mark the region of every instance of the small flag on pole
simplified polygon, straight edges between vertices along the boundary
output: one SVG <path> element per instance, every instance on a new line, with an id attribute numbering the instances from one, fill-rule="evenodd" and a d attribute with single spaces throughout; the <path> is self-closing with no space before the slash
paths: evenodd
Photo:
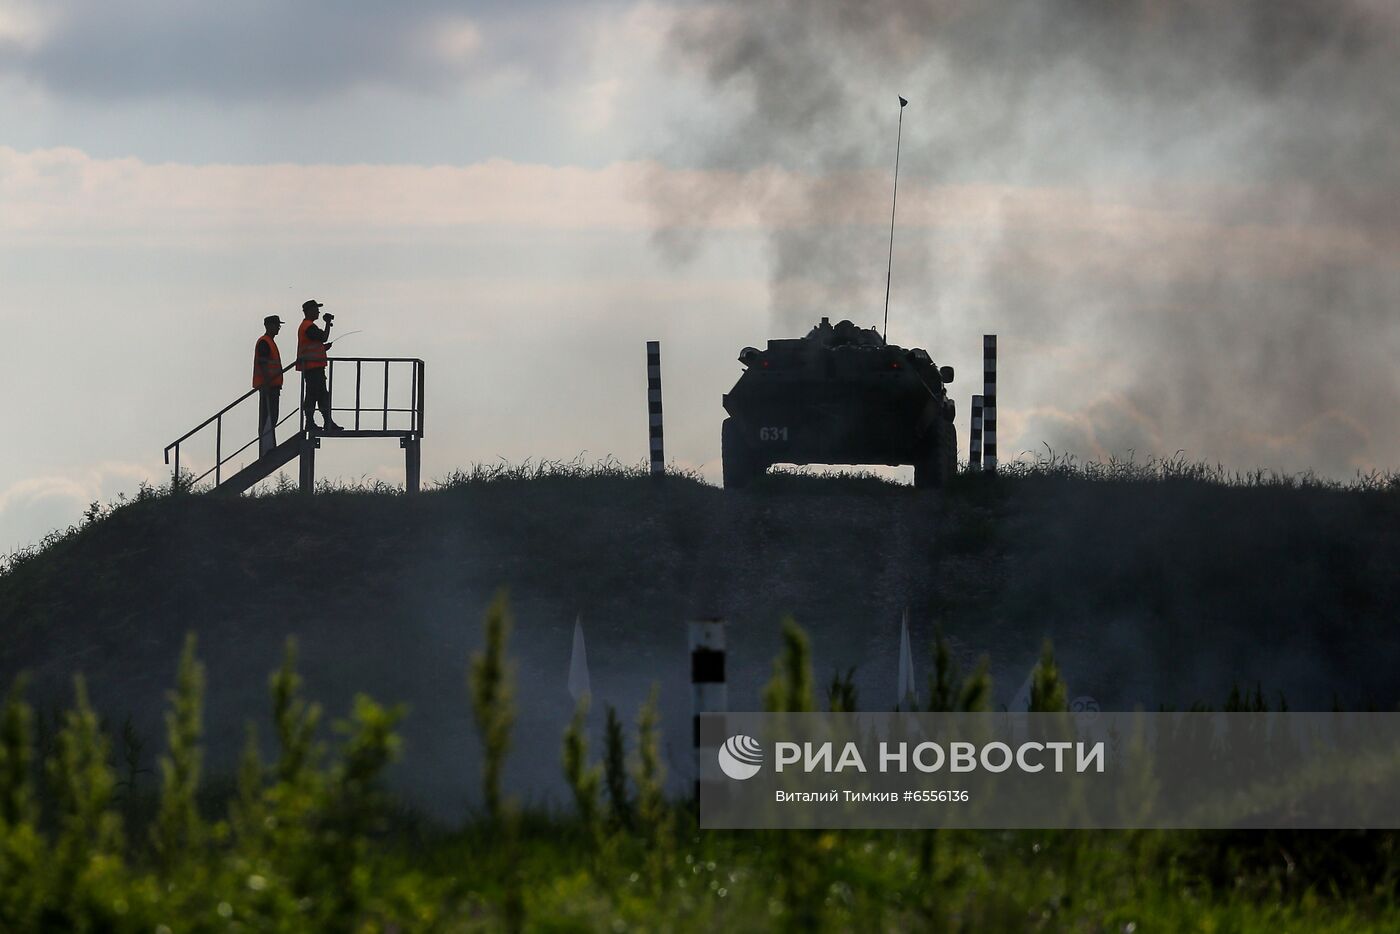
<path id="1" fill-rule="evenodd" d="M 909 618 L 907 607 L 902 618 L 901 628 L 897 693 L 897 703 L 902 706 L 907 705 L 909 710 L 917 707 L 917 692 L 915 684 L 908 624 Z"/>
<path id="2" fill-rule="evenodd" d="M 902 108 L 908 104 L 907 100 L 901 96 L 899 96 L 900 106 Z"/>
<path id="3" fill-rule="evenodd" d="M 581 622 L 581 615 L 576 620 L 573 635 L 572 650 L 568 678 L 568 689 L 573 699 L 577 702 L 582 696 L 591 694 L 591 688 L 585 643 Z"/>

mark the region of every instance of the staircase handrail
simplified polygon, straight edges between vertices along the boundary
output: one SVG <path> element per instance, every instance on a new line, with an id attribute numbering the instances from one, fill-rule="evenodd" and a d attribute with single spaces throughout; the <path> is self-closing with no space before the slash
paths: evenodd
<path id="1" fill-rule="evenodd" d="M 166 446 L 164 450 L 165 463 L 169 464 L 171 450 L 217 420 L 232 409 L 255 394 L 258 390 L 254 387 L 230 403 L 200 424 Z M 282 368 L 281 372 L 284 374 L 293 369 L 294 363 Z"/>

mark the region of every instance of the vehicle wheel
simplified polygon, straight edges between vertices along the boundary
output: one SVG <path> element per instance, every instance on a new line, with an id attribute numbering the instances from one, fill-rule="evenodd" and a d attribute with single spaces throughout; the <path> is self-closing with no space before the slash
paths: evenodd
<path id="1" fill-rule="evenodd" d="M 955 472 L 957 451 L 955 427 L 950 423 L 939 421 L 928 442 L 922 458 L 915 465 L 915 487 L 921 489 L 939 489 L 944 487 Z"/>
<path id="2" fill-rule="evenodd" d="M 723 486 L 727 489 L 742 488 L 764 472 L 766 468 L 756 456 L 751 446 L 741 435 L 741 424 L 732 418 L 726 418 L 722 425 L 722 458 Z"/>

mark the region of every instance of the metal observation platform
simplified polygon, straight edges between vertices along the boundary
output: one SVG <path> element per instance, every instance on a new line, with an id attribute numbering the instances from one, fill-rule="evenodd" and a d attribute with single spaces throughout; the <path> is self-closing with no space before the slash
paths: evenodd
<path id="1" fill-rule="evenodd" d="M 398 438 L 405 455 L 405 491 L 416 494 L 420 489 L 421 443 L 424 432 L 424 362 L 418 358 L 333 357 L 328 360 L 327 382 L 334 419 L 344 427 L 340 432 L 308 427 L 302 407 L 305 391 L 303 384 L 292 411 L 282 416 L 274 432 L 296 418 L 296 431 L 260 455 L 257 390 L 253 388 L 165 447 L 165 463 L 172 466 L 176 487 L 192 488 L 212 477 L 214 493 L 237 495 L 247 490 L 299 456 L 299 488 L 308 495 L 315 490 L 315 453 L 325 439 Z M 225 443 L 226 427 L 246 438 L 243 428 L 252 427 L 252 439 L 229 451 Z M 343 404 L 353 394 L 353 405 Z M 286 366 L 284 375 L 295 365 Z"/>

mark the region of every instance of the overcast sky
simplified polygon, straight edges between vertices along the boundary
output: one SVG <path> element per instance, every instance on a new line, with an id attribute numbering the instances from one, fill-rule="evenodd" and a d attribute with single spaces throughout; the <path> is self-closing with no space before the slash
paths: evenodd
<path id="1" fill-rule="evenodd" d="M 1400 464 L 1400 14 L 1384 0 L 1037 2 L 775 0 L 689 3 L 324 0 L 192 4 L 175 0 L 0 0 L 0 315 L 10 347 L 0 473 L 0 552 L 75 520 L 84 505 L 162 478 L 161 448 L 245 389 L 261 317 L 274 312 L 293 323 L 304 298 L 319 298 L 349 332 L 341 354 L 422 356 L 428 363 L 427 477 L 498 459 L 646 456 L 644 341 L 662 339 L 669 456 L 718 478 L 720 395 L 736 378 L 740 347 L 803 332 L 822 314 L 870 325 L 880 318 L 897 100 L 907 96 L 890 336 L 957 367 L 960 409 L 977 387 L 981 333 L 1000 334 L 1002 455 L 1052 448 L 1085 457 L 1183 453 L 1238 469 L 1315 470 L 1337 478 Z M 389 442 L 344 442 L 322 449 L 322 475 L 402 480 L 401 452 Z"/>

